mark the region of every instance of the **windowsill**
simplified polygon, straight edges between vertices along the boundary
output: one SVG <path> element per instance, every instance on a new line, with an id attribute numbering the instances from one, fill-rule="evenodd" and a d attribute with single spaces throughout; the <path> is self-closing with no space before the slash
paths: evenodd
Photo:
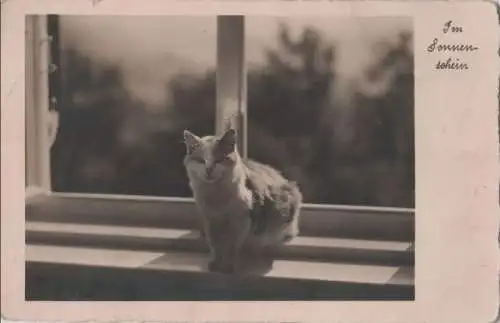
<path id="1" fill-rule="evenodd" d="M 38 193 L 26 197 L 26 220 L 31 221 L 47 221 L 51 222 L 94 223 L 117 225 L 148 227 L 160 227 L 190 229 L 198 228 L 198 222 L 194 200 L 189 198 L 155 197 L 94 194 L 64 193 L 43 193 L 36 189 L 30 189 Z M 412 209 L 378 207 L 366 207 L 304 204 L 301 210 L 301 233 L 308 236 L 342 237 L 389 241 L 414 241 L 414 213 Z"/>
<path id="2" fill-rule="evenodd" d="M 251 258 L 242 257 L 241 262 L 242 264 L 237 274 L 227 275 L 209 272 L 206 267 L 209 260 L 208 253 L 170 251 L 166 252 L 155 251 L 115 250 L 116 249 L 38 245 L 30 245 L 26 248 L 27 262 L 119 268 L 153 269 L 168 271 L 196 273 L 214 277 L 224 277 L 229 280 L 247 277 L 259 277 L 265 279 L 284 279 L 310 281 L 337 282 L 360 284 L 413 286 L 413 277 L 408 273 L 403 276 L 395 277 L 398 271 L 410 270 L 410 266 L 396 266 L 365 264 L 354 264 L 346 262 L 332 262 L 297 259 L 276 259 L 271 270 L 264 269 L 264 264 Z"/>
<path id="3" fill-rule="evenodd" d="M 208 261 L 206 246 L 197 233 L 198 223 L 193 199 L 115 196 L 76 194 L 45 194 L 39 190 L 30 189 L 31 194 L 27 192 L 26 213 L 26 256 L 27 268 L 53 268 L 53 273 L 45 272 L 45 280 L 54 279 L 54 285 L 71 278 L 65 268 L 72 268 L 86 277 L 87 272 L 113 272 L 117 275 L 126 272 L 137 280 L 145 279 L 152 272 L 185 282 L 182 288 L 195 288 L 195 281 L 208 288 L 219 288 L 247 290 L 252 284 L 260 286 L 260 293 L 274 283 L 280 286 L 298 286 L 303 283 L 307 291 L 321 282 L 327 299 L 342 298 L 340 294 L 332 292 L 340 286 L 358 286 L 362 292 L 356 296 L 344 296 L 365 299 L 365 289 L 375 288 L 373 298 L 413 299 L 414 278 L 413 273 L 414 256 L 413 243 L 413 212 L 395 209 L 318 206 L 305 205 L 303 210 L 300 236 L 274 252 L 275 261 L 272 271 L 256 273 L 255 261 L 243 274 L 231 276 L 209 273 L 205 267 Z M 392 298 L 387 294 L 389 289 L 402 296 Z M 304 291 L 296 290 L 297 295 L 303 295 Z M 100 274 L 95 274 L 94 278 L 99 280 Z M 291 287 L 279 287 L 283 290 Z M 73 279 L 80 280 L 76 275 Z"/>

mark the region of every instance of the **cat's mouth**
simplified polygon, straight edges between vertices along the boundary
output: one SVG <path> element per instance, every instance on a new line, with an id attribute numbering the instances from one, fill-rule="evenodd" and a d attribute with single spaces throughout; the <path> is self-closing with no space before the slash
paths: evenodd
<path id="1" fill-rule="evenodd" d="M 201 177 L 205 182 L 209 183 L 213 183 L 217 181 L 218 181 L 219 178 L 212 175 L 205 175 Z"/>
<path id="2" fill-rule="evenodd" d="M 214 183 L 218 181 L 219 179 L 220 178 L 210 177 L 212 178 L 207 178 L 204 180 L 208 183 Z"/>

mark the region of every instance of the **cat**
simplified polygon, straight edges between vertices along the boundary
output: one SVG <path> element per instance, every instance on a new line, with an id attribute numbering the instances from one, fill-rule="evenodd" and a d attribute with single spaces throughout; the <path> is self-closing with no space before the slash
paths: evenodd
<path id="1" fill-rule="evenodd" d="M 184 164 L 200 217 L 203 235 L 209 246 L 211 257 L 208 267 L 210 271 L 225 273 L 235 273 L 239 254 L 243 247 L 247 246 L 254 250 L 270 248 L 290 241 L 299 234 L 299 218 L 302 201 L 302 194 L 297 183 L 288 180 L 279 172 L 270 166 L 251 160 L 244 160 L 238 152 L 236 142 L 236 133 L 234 129 L 229 129 L 221 136 L 209 136 L 199 137 L 187 130 L 184 131 L 184 142 L 186 146 L 186 153 Z"/>

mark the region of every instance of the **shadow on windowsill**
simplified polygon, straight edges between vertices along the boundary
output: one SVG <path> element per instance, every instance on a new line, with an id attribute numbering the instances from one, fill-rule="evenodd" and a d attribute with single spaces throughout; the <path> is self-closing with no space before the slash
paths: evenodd
<path id="1" fill-rule="evenodd" d="M 144 267 L 149 268 L 172 270 L 177 270 L 197 272 L 205 272 L 209 273 L 208 266 L 210 259 L 208 252 L 208 248 L 206 246 L 195 253 L 189 252 L 182 252 L 168 253 L 155 259 L 144 265 Z M 260 255 L 248 252 L 245 252 L 240 258 L 238 263 L 237 270 L 233 275 L 244 276 L 250 275 L 253 276 L 264 276 L 272 270 L 274 260 L 269 255 Z M 182 239 L 191 238 L 197 240 L 197 244 L 205 244 L 199 232 L 193 231 L 180 237 Z"/>

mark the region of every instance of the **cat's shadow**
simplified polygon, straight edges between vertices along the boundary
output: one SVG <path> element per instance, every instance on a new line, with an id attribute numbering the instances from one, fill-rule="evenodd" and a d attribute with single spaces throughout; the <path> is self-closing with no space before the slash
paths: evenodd
<path id="1" fill-rule="evenodd" d="M 189 271 L 198 271 L 209 272 L 208 265 L 210 258 L 203 238 L 197 232 L 193 231 L 179 237 L 182 239 L 189 239 L 196 248 L 197 252 L 175 252 L 175 257 L 173 252 L 169 252 L 169 250 L 165 250 L 167 253 L 159 257 L 148 263 L 148 267 L 168 269 L 175 269 L 182 268 Z M 270 256 L 266 255 L 259 256 L 257 254 L 246 251 L 240 257 L 237 268 L 233 275 L 240 275 L 263 276 L 269 273 L 272 269 L 274 261 Z"/>
<path id="2" fill-rule="evenodd" d="M 267 275 L 273 268 L 274 260 L 270 258 L 266 257 L 260 257 L 243 255 L 240 259 L 236 273 L 242 275 L 263 276 Z"/>

